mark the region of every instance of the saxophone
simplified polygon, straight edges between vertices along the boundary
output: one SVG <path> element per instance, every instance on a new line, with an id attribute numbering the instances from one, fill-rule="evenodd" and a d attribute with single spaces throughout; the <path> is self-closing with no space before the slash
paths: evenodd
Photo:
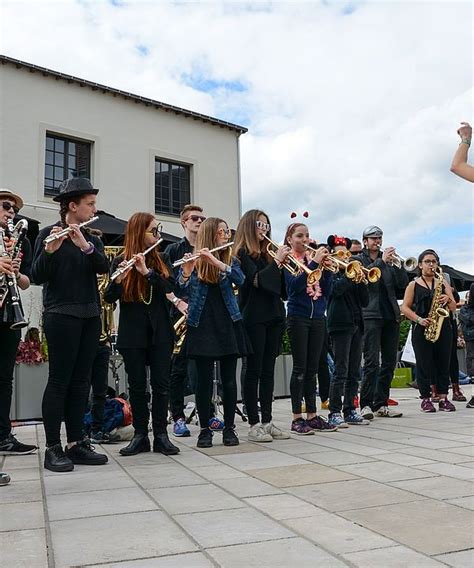
<path id="1" fill-rule="evenodd" d="M 449 316 L 449 311 L 440 304 L 440 296 L 442 295 L 443 281 L 444 283 L 443 272 L 440 266 L 434 272 L 435 285 L 433 297 L 428 316 L 431 322 L 425 329 L 424 334 L 426 340 L 435 343 L 439 338 L 444 319 Z"/>
<path id="2" fill-rule="evenodd" d="M 101 314 L 101 325 L 100 342 L 113 341 L 113 337 L 117 330 L 114 314 L 115 305 L 105 302 L 104 295 L 106 289 L 110 281 L 110 275 L 107 273 L 103 274 L 97 275 L 97 279 L 100 302 Z M 124 248 L 123 246 L 105 246 L 104 249 L 105 254 L 110 263 L 112 262 L 115 257 L 123 252 Z"/>

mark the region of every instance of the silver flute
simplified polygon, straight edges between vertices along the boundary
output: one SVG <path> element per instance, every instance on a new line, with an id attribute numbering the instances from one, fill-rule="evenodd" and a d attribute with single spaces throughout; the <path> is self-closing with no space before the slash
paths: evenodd
<path id="1" fill-rule="evenodd" d="M 137 261 L 136 257 L 129 260 L 122 266 L 117 268 L 111 276 L 110 278 L 112 282 L 119 276 L 126 272 L 130 268 L 134 266 Z M 165 239 L 161 238 L 158 241 L 145 250 L 142 254 L 146 255 L 163 241 Z"/>
<path id="2" fill-rule="evenodd" d="M 71 227 L 66 227 L 66 228 L 58 232 L 51 234 L 44 239 L 44 244 L 48 244 L 57 240 L 67 235 L 72 231 Z M 98 220 L 99 218 L 98 216 L 94 216 L 89 220 L 79 224 L 77 227 L 82 228 Z"/>
<path id="3" fill-rule="evenodd" d="M 182 258 L 176 261 L 172 264 L 173 268 L 180 266 L 190 261 L 192 261 L 197 260 L 200 256 L 200 251 L 198 251 L 191 256 L 187 258 Z M 214 248 L 209 250 L 210 253 L 216 252 L 223 249 L 233 246 L 234 242 L 233 241 L 228 243 Z"/>

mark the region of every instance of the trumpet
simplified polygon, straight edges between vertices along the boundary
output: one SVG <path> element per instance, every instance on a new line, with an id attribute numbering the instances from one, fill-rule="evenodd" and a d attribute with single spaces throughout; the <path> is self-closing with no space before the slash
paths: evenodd
<path id="1" fill-rule="evenodd" d="M 321 279 L 322 272 L 320 268 L 313 270 L 309 268 L 302 262 L 298 260 L 292 255 L 288 254 L 282 266 L 294 276 L 297 276 L 304 271 L 307 275 L 307 281 L 311 286 Z M 276 250 L 280 246 L 264 234 L 264 238 L 269 241 L 267 248 L 267 252 L 272 258 L 276 258 Z"/>
<path id="2" fill-rule="evenodd" d="M 109 280 L 113 281 L 119 276 L 125 273 L 127 270 L 135 265 L 137 261 L 136 256 L 126 262 L 123 266 L 117 268 L 111 276 Z M 159 245 L 164 239 L 160 238 L 159 240 L 145 250 L 142 254 L 146 256 L 149 252 Z"/>
<path id="3" fill-rule="evenodd" d="M 43 240 L 44 244 L 48 244 L 68 235 L 72 231 L 71 227 L 67 227 L 61 231 L 52 234 L 48 236 Z M 97 216 L 95 216 L 90 219 L 78 225 L 79 228 L 82 228 L 98 220 L 100 218 Z"/>
<path id="4" fill-rule="evenodd" d="M 192 261 L 197 260 L 200 256 L 200 250 L 189 257 L 188 258 L 184 258 L 184 257 L 176 261 L 172 264 L 173 268 L 175 268 L 184 264 L 190 261 Z M 213 253 L 222 250 L 231 246 L 233 246 L 234 242 L 232 241 L 220 246 L 214 248 L 209 250 L 210 253 Z"/>
<path id="5" fill-rule="evenodd" d="M 403 258 L 402 256 L 395 252 L 391 256 L 388 263 L 398 268 L 404 268 L 407 272 L 411 272 L 415 270 L 418 265 L 417 259 L 414 257 Z M 380 252 L 383 254 L 385 249 L 379 248 Z"/>

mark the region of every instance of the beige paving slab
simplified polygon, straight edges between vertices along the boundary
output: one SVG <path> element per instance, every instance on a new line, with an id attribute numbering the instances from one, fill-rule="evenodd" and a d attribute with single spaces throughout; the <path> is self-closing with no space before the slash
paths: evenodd
<path id="1" fill-rule="evenodd" d="M 435 557 L 442 562 L 454 568 L 471 568 L 474 564 L 474 548 L 470 548 L 472 549 L 462 551 L 445 554 Z"/>
<path id="2" fill-rule="evenodd" d="M 40 479 L 40 471 L 38 467 L 22 468 L 18 468 L 10 470 L 6 467 L 2 467 L 2 470 L 8 471 L 12 481 L 38 480 Z"/>
<path id="3" fill-rule="evenodd" d="M 334 466 L 358 463 L 366 463 L 374 461 L 380 457 L 372 457 L 355 454 L 350 452 L 342 451 L 328 450 L 330 451 L 322 452 L 305 454 L 304 459 L 313 462 L 328 466 Z"/>
<path id="4" fill-rule="evenodd" d="M 141 466 L 148 465 L 153 466 L 160 465 L 173 464 L 174 462 L 171 457 L 158 453 L 151 452 L 147 453 L 142 453 L 132 456 L 122 456 L 118 453 L 118 449 L 114 444 L 107 452 L 112 462 L 126 469 L 131 466 Z"/>
<path id="5" fill-rule="evenodd" d="M 207 481 L 181 465 L 176 463 L 156 466 L 131 466 L 126 469 L 127 473 L 142 487 L 148 489 L 164 487 L 172 487 L 205 484 Z"/>
<path id="6" fill-rule="evenodd" d="M 41 486 L 39 480 L 30 481 L 13 481 L 7 486 L 1 488 L 0 499 L 0 504 L 13 503 L 25 503 L 37 501 L 41 501 L 42 497 Z M 9 471 L 5 469 L 4 471 Z"/>
<path id="7" fill-rule="evenodd" d="M 468 467 L 466 468 L 474 469 L 474 461 L 468 461 L 466 462 L 462 462 L 458 465 L 461 465 L 463 467 Z"/>
<path id="8" fill-rule="evenodd" d="M 395 504 L 343 512 L 341 515 L 357 523 L 427 555 L 433 555 L 461 550 L 474 546 L 473 532 L 466 528 L 472 526 L 472 512 L 443 502 L 430 499 L 419 503 L 413 503 Z"/>
<path id="9" fill-rule="evenodd" d="M 195 448 L 200 452 L 208 456 L 223 455 L 233 454 L 250 453 L 265 451 L 268 449 L 271 449 L 272 443 L 265 444 L 253 443 L 248 442 L 240 436 L 240 444 L 237 446 L 231 446 L 215 445 L 211 448 L 202 449 Z"/>
<path id="10" fill-rule="evenodd" d="M 157 557 L 139 560 L 108 564 L 93 565 L 89 568 L 174 568 L 213 568 L 214 564 L 203 555 L 205 554 L 199 553 L 189 553 L 163 557 Z"/>
<path id="11" fill-rule="evenodd" d="M 323 435 L 315 437 L 318 445 L 326 447 L 333 450 L 339 450 L 357 454 L 357 455 L 368 456 L 376 456 L 385 453 L 390 450 L 372 447 L 370 444 L 370 440 L 365 443 L 358 443 L 339 440 L 336 432 L 334 435 Z"/>
<path id="12" fill-rule="evenodd" d="M 208 552 L 222 568 L 287 568 L 291 566 L 319 565 L 328 568 L 342 568 L 348 565 L 321 549 L 300 538 L 291 538 L 276 541 L 247 544 L 242 544 L 234 546 L 210 549 Z"/>
<path id="13" fill-rule="evenodd" d="M 48 568 L 46 542 L 46 538 L 44 529 L 38 529 L 34 530 L 19 530 L 0 533 L 0 558 L 2 567 L 9 568 Z"/>
<path id="14" fill-rule="evenodd" d="M 102 516 L 114 514 L 115 515 L 134 512 L 157 510 L 158 506 L 140 489 L 136 487 L 116 489 L 97 491 L 93 491 L 86 493 L 78 493 L 54 495 L 49 495 L 47 499 L 47 504 L 50 521 L 65 519 L 71 519 Z"/>
<path id="15" fill-rule="evenodd" d="M 245 502 L 273 518 L 277 520 L 290 519 L 296 518 L 301 519 L 305 519 L 309 516 L 314 515 L 318 510 L 315 506 L 292 495 L 284 494 L 280 495 L 262 496 L 244 499 Z"/>
<path id="16" fill-rule="evenodd" d="M 464 462 L 470 459 L 469 456 L 463 455 L 464 454 L 453 453 L 446 451 L 441 452 L 435 449 L 422 448 L 418 448 L 406 446 L 405 449 L 401 450 L 400 453 L 418 457 L 423 458 L 429 459 L 435 462 L 450 463 L 456 464 L 459 463 Z"/>
<path id="17" fill-rule="evenodd" d="M 408 467 L 379 461 L 365 464 L 356 464 L 337 466 L 340 470 L 375 481 L 385 482 L 432 477 L 436 476 L 435 472 L 421 471 L 412 467 Z"/>
<path id="18" fill-rule="evenodd" d="M 240 498 L 269 495 L 283 494 L 282 490 L 252 477 L 246 477 L 231 479 L 221 479 L 215 480 L 215 483 Z"/>
<path id="19" fill-rule="evenodd" d="M 155 489 L 150 489 L 149 492 L 155 498 L 162 508 L 172 515 L 184 513 L 189 513 L 230 509 L 245 507 L 245 503 L 212 484 L 205 485 L 189 486 Z"/>
<path id="20" fill-rule="evenodd" d="M 172 456 L 172 460 L 183 465 L 183 466 L 191 468 L 202 466 L 209 466 L 216 465 L 216 461 L 213 457 L 205 455 L 205 454 L 199 451 L 192 452 L 188 452 L 174 456 Z M 216 443 L 216 448 L 218 445 Z"/>
<path id="21" fill-rule="evenodd" d="M 355 479 L 354 475 L 318 464 L 309 464 L 305 465 L 277 467 L 262 469 L 249 470 L 248 473 L 254 477 L 278 487 L 286 487 L 312 484 L 319 483 L 325 483 L 346 480 Z"/>
<path id="22" fill-rule="evenodd" d="M 193 468 L 193 470 L 196 474 L 201 476 L 210 481 L 215 481 L 221 479 L 232 479 L 245 477 L 245 473 L 236 469 L 231 467 L 224 464 L 217 464 L 217 465 L 198 467 Z"/>
<path id="23" fill-rule="evenodd" d="M 369 480 L 363 479 L 356 479 L 347 481 L 286 488 L 289 492 L 320 507 L 329 511 L 343 511 L 396 503 L 406 503 L 410 501 L 420 501 L 426 498 L 420 496 Z"/>
<path id="24" fill-rule="evenodd" d="M 272 450 L 267 450 L 269 451 L 237 455 L 216 456 L 221 462 L 240 470 L 245 471 L 263 468 L 271 468 L 280 466 L 301 465 L 307 464 L 308 462 L 302 459 L 280 452 Z"/>
<path id="25" fill-rule="evenodd" d="M 459 441 L 455 440 L 446 440 L 440 439 L 436 436 L 431 437 L 423 436 L 408 436 L 404 441 L 405 445 L 418 446 L 423 448 L 442 449 L 448 449 L 457 448 L 459 445 Z"/>
<path id="26" fill-rule="evenodd" d="M 385 566 L 392 568 L 441 568 L 445 564 L 403 546 L 393 546 L 393 547 L 375 550 L 357 552 L 343 555 L 343 558 L 349 561 L 357 568 L 378 568 Z"/>
<path id="27" fill-rule="evenodd" d="M 436 499 L 446 499 L 471 496 L 474 495 L 474 485 L 466 481 L 442 476 L 415 480 L 393 482 L 389 485 L 423 496 Z"/>
<path id="28" fill-rule="evenodd" d="M 115 489 L 135 486 L 135 482 L 127 474 L 122 471 L 107 471 L 106 466 L 95 466 L 96 476 L 89 473 L 82 473 L 74 471 L 66 473 L 57 473 L 53 475 L 44 477 L 44 482 L 46 495 L 75 493 L 104 490 L 112 488 L 117 488 Z"/>
<path id="29" fill-rule="evenodd" d="M 470 482 L 474 481 L 474 470 L 459 465 L 440 463 L 436 463 L 438 464 L 422 465 L 418 466 L 417 470 L 418 469 L 425 471 L 443 475 L 463 480 L 470 481 Z"/>
<path id="30" fill-rule="evenodd" d="M 145 512 L 80 519 L 56 521 L 51 523 L 51 534 L 56 567 L 77 566 L 126 560 L 133 560 L 195 551 L 196 547 L 183 531 L 161 511 Z M 74 547 L 70 545 L 73 534 Z"/>
<path id="31" fill-rule="evenodd" d="M 39 468 L 40 462 L 37 453 L 20 456 L 6 456 L 4 462 L 3 466 L 3 470 L 7 471 L 11 471 L 16 469 L 33 468 Z M 44 462 L 41 458 L 41 464 Z"/>
<path id="32" fill-rule="evenodd" d="M 435 463 L 433 460 L 413 455 L 409 455 L 404 453 L 388 453 L 382 454 L 378 457 L 379 460 L 403 466 L 409 466 L 407 467 L 422 465 L 427 465 Z"/>
<path id="33" fill-rule="evenodd" d="M 45 526 L 43 506 L 41 501 L 22 503 L 13 503 L 5 504 L 3 500 L 3 494 L 4 488 L 0 494 L 0 532 L 17 530 L 42 528 Z M 1 551 L 0 556 L 1 559 Z"/>
<path id="34" fill-rule="evenodd" d="M 256 511 L 249 508 L 222 511 L 188 514 L 179 515 L 174 518 L 199 544 L 205 548 L 227 546 L 236 544 L 274 540 L 291 537 L 295 535 L 276 522 Z M 213 530 L 209 527 L 218 527 L 218 530 Z"/>
<path id="35" fill-rule="evenodd" d="M 466 445 L 462 446 L 452 447 L 447 450 L 448 453 L 452 453 L 464 455 L 474 458 L 474 447 L 471 443 L 471 445 Z"/>
<path id="36" fill-rule="evenodd" d="M 313 453 L 319 449 L 319 451 L 327 452 L 330 449 L 313 444 L 308 441 L 304 441 L 300 438 L 296 439 L 293 437 L 292 439 L 288 440 L 273 442 L 271 445 L 273 449 L 291 455 L 303 457 L 306 460 L 306 454 Z M 301 437 L 307 439 L 315 437 L 311 436 L 309 437 Z M 336 435 L 332 431 L 329 435 Z"/>
<path id="37" fill-rule="evenodd" d="M 455 499 L 452 499 L 445 501 L 453 505 L 459 506 L 474 511 L 474 496 L 471 496 L 467 497 L 463 497 Z M 474 527 L 474 518 L 473 520 L 473 529 Z"/>

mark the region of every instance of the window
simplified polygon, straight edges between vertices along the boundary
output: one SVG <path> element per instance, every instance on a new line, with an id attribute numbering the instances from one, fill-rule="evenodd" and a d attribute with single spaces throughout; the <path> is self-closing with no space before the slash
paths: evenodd
<path id="1" fill-rule="evenodd" d="M 190 202 L 190 166 L 166 162 L 157 158 L 155 161 L 155 212 L 169 215 L 178 216 L 183 207 Z"/>
<path id="2" fill-rule="evenodd" d="M 90 165 L 91 143 L 63 137 L 48 133 L 46 135 L 45 168 L 44 195 L 53 197 L 58 194 L 58 187 L 63 180 L 72 177 L 85 177 L 90 178 Z"/>

